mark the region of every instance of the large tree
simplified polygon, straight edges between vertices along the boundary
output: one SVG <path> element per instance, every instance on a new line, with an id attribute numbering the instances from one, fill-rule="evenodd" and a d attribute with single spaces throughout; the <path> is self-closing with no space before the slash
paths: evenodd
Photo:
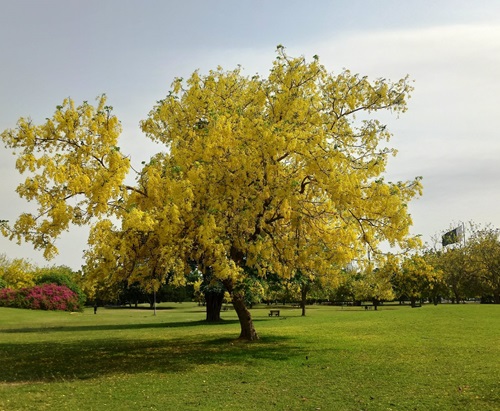
<path id="1" fill-rule="evenodd" d="M 17 129 L 1 133 L 6 146 L 22 150 L 16 167 L 32 173 L 17 191 L 24 197 L 39 201 L 38 215 L 23 214 L 15 225 L 3 230 L 10 237 L 31 241 L 50 256 L 56 251 L 54 239 L 71 224 L 95 223 L 90 238 L 89 263 L 100 277 L 130 275 L 145 281 L 160 281 L 171 270 L 182 276 L 195 264 L 202 273 L 209 271 L 213 279 L 222 283 L 230 294 L 241 325 L 241 338 L 252 340 L 258 338 L 245 302 L 243 282 L 250 272 L 264 278 L 270 273 L 289 280 L 298 270 L 309 275 L 338 272 L 331 267 L 343 266 L 370 248 L 376 250 L 380 242 L 386 240 L 406 248 L 415 244 L 409 236 L 410 219 L 406 203 L 422 190 L 418 180 L 393 183 L 385 181 L 383 176 L 388 158 L 396 152 L 385 145 L 391 134 L 372 114 L 381 110 L 404 112 L 411 87 L 406 78 L 394 83 L 381 79 L 371 81 L 346 70 L 336 74 L 329 74 L 316 57 L 310 62 L 289 56 L 278 46 L 278 55 L 267 77 L 245 77 L 239 69 L 227 72 L 219 68 L 205 75 L 195 72 L 187 81 L 176 79 L 166 97 L 157 104 L 141 124 L 146 136 L 163 145 L 165 150 L 156 155 L 138 172 L 136 184 L 127 186 L 123 181 L 129 167 L 129 159 L 121 154 L 117 146 L 119 124 L 102 97 L 96 109 L 86 103 L 76 108 L 72 101 L 66 101 L 44 125 L 37 126 L 22 118 Z"/>

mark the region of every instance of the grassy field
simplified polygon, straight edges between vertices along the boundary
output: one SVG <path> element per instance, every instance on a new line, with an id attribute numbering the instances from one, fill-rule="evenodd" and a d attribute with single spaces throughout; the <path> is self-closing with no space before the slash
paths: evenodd
<path id="1" fill-rule="evenodd" d="M 269 317 L 267 307 L 256 307 L 252 312 L 261 341 L 250 343 L 236 341 L 240 326 L 233 311 L 224 312 L 222 324 L 205 325 L 203 308 L 185 303 L 162 305 L 155 316 L 146 309 L 99 309 L 96 316 L 91 308 L 83 313 L 48 312 L 0 308 L 0 410 L 341 410 L 500 410 L 500 306 L 484 305 L 431 305 L 413 309 L 407 306 L 386 306 L 377 311 L 366 311 L 356 307 L 347 308 L 314 306 L 308 308 L 308 317 L 301 317 L 299 308 L 281 308 L 281 317 Z"/>

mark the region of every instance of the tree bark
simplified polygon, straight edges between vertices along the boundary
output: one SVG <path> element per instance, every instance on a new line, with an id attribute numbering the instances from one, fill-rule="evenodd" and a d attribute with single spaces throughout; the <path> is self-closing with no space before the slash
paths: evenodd
<path id="1" fill-rule="evenodd" d="M 234 289 L 234 285 L 231 279 L 226 279 L 223 283 L 226 289 L 230 294 L 232 298 L 233 306 L 239 318 L 241 332 L 239 338 L 250 341 L 258 340 L 259 338 L 256 332 L 254 327 L 252 318 L 250 313 L 245 304 L 244 296 L 243 292 Z"/>
<path id="2" fill-rule="evenodd" d="M 236 292 L 232 294 L 232 300 L 233 306 L 238 316 L 240 324 L 241 332 L 239 338 L 240 339 L 251 341 L 258 340 L 259 338 L 255 330 L 252 319 L 251 314 L 247 308 L 245 304 L 243 296 L 239 293 Z"/>
<path id="3" fill-rule="evenodd" d="M 206 322 L 217 322 L 221 321 L 220 313 L 221 311 L 224 295 L 224 293 L 210 291 L 205 293 L 206 309 Z"/>
<path id="4" fill-rule="evenodd" d="M 301 288 L 301 306 L 302 312 L 301 316 L 306 316 L 306 306 L 307 298 L 308 286 L 303 284 Z"/>

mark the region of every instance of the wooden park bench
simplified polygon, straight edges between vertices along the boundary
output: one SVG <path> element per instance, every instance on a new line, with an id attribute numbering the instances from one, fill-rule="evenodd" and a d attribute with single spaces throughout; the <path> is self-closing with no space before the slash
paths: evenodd
<path id="1" fill-rule="evenodd" d="M 280 310 L 270 310 L 269 315 L 270 317 L 274 316 L 278 316 L 279 318 L 280 314 Z"/>
<path id="2" fill-rule="evenodd" d="M 364 309 L 366 310 L 370 310 L 373 309 L 373 305 L 364 305 Z"/>

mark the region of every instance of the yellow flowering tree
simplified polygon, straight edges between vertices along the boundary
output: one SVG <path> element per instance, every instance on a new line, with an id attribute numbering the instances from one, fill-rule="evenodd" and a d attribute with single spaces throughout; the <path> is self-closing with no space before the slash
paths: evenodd
<path id="1" fill-rule="evenodd" d="M 428 262 L 425 256 L 416 254 L 404 258 L 399 269 L 394 271 L 393 282 L 396 294 L 400 298 L 408 297 L 410 300 L 412 307 L 414 307 L 418 299 L 427 298 L 433 299 L 435 295 L 435 291 L 440 291 L 442 288 L 442 283 L 443 273 Z"/>
<path id="2" fill-rule="evenodd" d="M 395 295 L 391 281 L 398 270 L 398 266 L 399 262 L 397 257 L 391 254 L 389 254 L 379 261 L 378 267 L 374 268 L 370 261 L 363 263 L 364 267 L 361 272 L 355 275 L 355 280 L 352 285 L 355 299 L 359 301 L 372 301 L 375 311 L 382 301 L 390 301 L 394 299 Z"/>
<path id="3" fill-rule="evenodd" d="M 37 127 L 22 118 L 16 130 L 3 132 L 2 137 L 7 146 L 24 149 L 17 164 L 20 171 L 28 170 L 34 174 L 18 191 L 25 198 L 38 200 L 40 217 L 24 214 L 6 234 L 31 241 L 50 257 L 55 251 L 53 240 L 70 224 L 83 224 L 98 219 L 91 231 L 87 262 L 95 278 L 131 276 L 148 281 L 160 281 L 169 271 L 175 271 L 180 278 L 194 266 L 203 274 L 210 272 L 229 292 L 241 326 L 241 339 L 258 339 L 241 285 L 250 273 L 265 279 L 269 273 L 290 280 L 298 270 L 311 276 L 338 271 L 331 268 L 342 266 L 366 251 L 367 245 L 375 251 L 383 240 L 408 248 L 416 243 L 408 234 L 411 222 L 406 203 L 421 191 L 419 180 L 393 183 L 385 181 L 383 175 L 388 159 L 396 151 L 385 146 L 390 137 L 389 131 L 373 114 L 379 111 L 405 112 L 410 86 L 406 78 L 393 83 L 380 79 L 372 81 L 346 70 L 336 74 L 329 74 L 316 56 L 311 62 L 288 56 L 283 47 L 278 47 L 278 53 L 268 77 L 245 77 L 239 68 L 228 72 L 219 67 L 205 75 L 195 72 L 188 80 L 176 79 L 166 97 L 157 103 L 141 126 L 146 136 L 164 146 L 164 151 L 155 155 L 138 173 L 137 182 L 133 187 L 122 184 L 130 162 L 116 149 L 119 124 L 101 100 L 96 110 L 85 104 L 77 108 L 67 101 L 45 125 Z M 34 150 L 45 154 L 36 158 Z"/>
<path id="4" fill-rule="evenodd" d="M 96 108 L 85 102 L 77 108 L 72 100 L 66 99 L 56 110 L 53 116 L 41 125 L 36 125 L 28 118 L 20 118 L 15 129 L 6 130 L 0 135 L 6 147 L 14 149 L 18 156 L 15 166 L 21 174 L 28 174 L 26 181 L 18 186 L 17 191 L 19 195 L 29 201 L 35 200 L 39 205 L 36 213 L 23 213 L 12 227 L 6 224 L 1 225 L 2 234 L 19 242 L 23 240 L 33 243 L 35 249 L 43 250 L 46 258 L 51 258 L 57 254 L 55 239 L 72 225 L 86 225 L 96 218 L 112 213 L 117 204 L 111 200 L 116 200 L 123 194 L 122 182 L 129 170 L 129 159 L 120 154 L 117 142 L 121 129 L 117 118 L 111 114 L 112 107 L 106 105 L 106 96 L 101 96 Z"/>
<path id="5" fill-rule="evenodd" d="M 4 254 L 0 254 L 0 283 L 9 288 L 18 289 L 35 285 L 36 276 L 36 267 L 27 260 L 17 258 L 15 259 L 10 259 Z"/>

